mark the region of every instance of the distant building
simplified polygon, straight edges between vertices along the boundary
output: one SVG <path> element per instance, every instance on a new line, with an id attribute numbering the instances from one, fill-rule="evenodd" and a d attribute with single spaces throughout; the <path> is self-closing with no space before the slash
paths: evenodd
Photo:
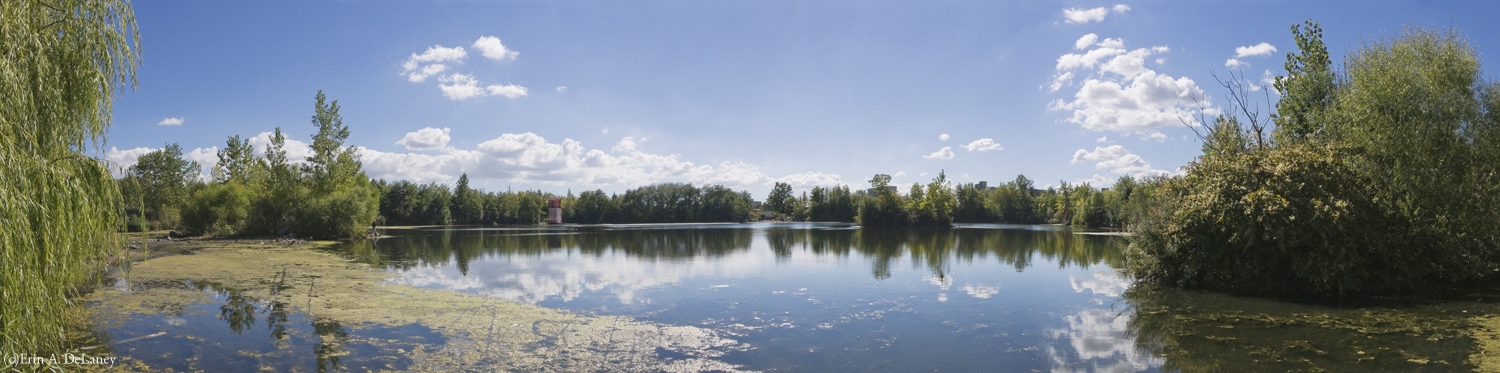
<path id="1" fill-rule="evenodd" d="M 895 186 L 886 186 L 887 190 L 892 193 L 899 193 L 899 189 Z M 876 188 L 867 188 L 867 193 L 871 195 L 875 195 L 879 194 Z"/>
<path id="2" fill-rule="evenodd" d="M 548 209 L 547 224 L 552 225 L 561 224 L 563 223 L 562 218 L 561 198 L 549 198 L 547 204 Z"/>
<path id="3" fill-rule="evenodd" d="M 752 209 L 759 209 L 762 207 L 763 203 L 762 201 L 758 201 L 752 200 Z"/>
<path id="4" fill-rule="evenodd" d="M 979 181 L 976 185 L 976 189 L 980 191 L 986 191 L 989 189 L 988 186 L 987 181 Z"/>

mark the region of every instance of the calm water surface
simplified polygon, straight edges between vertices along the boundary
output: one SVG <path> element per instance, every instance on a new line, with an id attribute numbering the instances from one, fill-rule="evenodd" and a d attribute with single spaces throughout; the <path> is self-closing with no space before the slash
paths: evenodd
<path id="1" fill-rule="evenodd" d="M 825 224 L 759 224 L 751 225 L 680 225 L 393 231 L 395 237 L 378 240 L 373 247 L 398 284 L 468 292 L 593 314 L 625 315 L 654 322 L 710 327 L 756 347 L 721 359 L 753 369 L 784 371 L 989 371 L 1152 371 L 1164 362 L 1136 348 L 1126 324 L 1132 314 L 1119 297 L 1129 284 L 1110 267 L 1119 260 L 1124 238 L 1076 233 L 1063 228 L 1030 226 L 969 226 L 948 230 L 877 230 Z"/>
<path id="2" fill-rule="evenodd" d="M 891 371 L 1137 372 L 1142 371 L 1469 371 L 1469 355 L 1475 352 L 1473 315 L 1500 314 L 1492 295 L 1476 294 L 1456 299 L 1345 304 L 1291 302 L 1135 286 L 1117 272 L 1126 238 L 1053 226 L 968 225 L 949 229 L 865 229 L 839 224 L 706 224 L 387 230 L 388 238 L 349 244 L 342 252 L 391 272 L 395 284 L 473 293 L 596 315 L 621 315 L 656 323 L 705 327 L 753 347 L 717 358 L 748 370 L 792 372 Z M 411 363 L 389 352 L 416 343 L 440 343 L 442 337 L 422 326 L 388 327 L 337 324 L 311 318 L 273 299 L 251 299 L 209 283 L 138 285 L 175 286 L 209 293 L 218 304 L 199 304 L 167 316 L 143 315 L 102 332 L 114 340 L 166 330 L 173 336 L 128 343 L 111 350 L 160 367 L 233 371 L 269 367 L 279 370 L 324 371 L 399 370 Z M 684 359 L 659 348 L 659 359 Z"/>

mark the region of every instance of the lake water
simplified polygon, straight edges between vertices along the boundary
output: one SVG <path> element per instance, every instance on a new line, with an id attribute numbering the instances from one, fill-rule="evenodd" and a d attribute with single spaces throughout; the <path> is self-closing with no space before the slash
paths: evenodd
<path id="1" fill-rule="evenodd" d="M 1064 228 L 1031 226 L 976 226 L 947 230 L 879 230 L 829 224 L 700 225 L 620 226 L 406 231 L 374 243 L 398 284 L 468 292 L 592 314 L 624 315 L 658 323 L 701 326 L 723 332 L 756 348 L 724 356 L 721 360 L 753 369 L 785 371 L 900 371 L 1069 370 L 1143 371 L 1161 366 L 1161 360 L 1137 351 L 1125 325 L 1131 315 L 1119 297 L 1129 284 L 1111 269 L 1125 241 L 1121 237 L 1077 234 Z"/>
<path id="2" fill-rule="evenodd" d="M 1316 302 L 1292 302 L 1135 286 L 1116 272 L 1127 238 L 1054 226 L 966 225 L 950 229 L 865 229 L 839 224 L 750 224 L 647 225 L 387 230 L 388 237 L 344 249 L 346 254 L 393 273 L 393 284 L 471 293 L 594 315 L 617 315 L 660 324 L 705 327 L 751 347 L 716 358 L 747 370 L 790 372 L 941 371 L 1088 372 L 1189 371 L 1469 371 L 1474 350 L 1472 315 L 1496 313 L 1492 296 L 1480 294 L 1441 301 Z M 324 370 L 327 356 L 343 356 L 338 369 L 397 368 L 409 363 L 382 357 L 381 349 L 397 348 L 405 340 L 430 342 L 441 337 L 423 328 L 347 327 L 293 319 L 292 338 L 274 342 L 262 332 L 239 333 L 230 309 L 261 315 L 278 307 L 274 302 L 235 300 L 231 291 L 187 283 L 214 293 L 220 303 L 186 314 L 190 325 L 205 324 L 197 335 L 211 335 L 237 348 L 292 352 L 287 367 Z M 141 330 L 107 329 L 111 336 L 141 335 L 173 321 L 158 316 L 125 323 Z M 145 360 L 173 361 L 153 355 L 191 341 L 165 340 L 138 345 Z M 344 340 L 337 355 L 321 352 L 329 339 Z M 277 350 L 263 344 L 296 343 L 306 347 Z M 659 359 L 680 359 L 672 351 L 658 350 Z M 392 342 L 385 346 L 356 343 L 364 340 Z"/>

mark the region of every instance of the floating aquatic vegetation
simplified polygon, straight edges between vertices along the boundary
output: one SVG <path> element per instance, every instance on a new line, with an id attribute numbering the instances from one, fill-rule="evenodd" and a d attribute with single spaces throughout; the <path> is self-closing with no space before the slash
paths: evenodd
<path id="1" fill-rule="evenodd" d="M 192 254 L 157 258 L 132 266 L 131 281 L 142 284 L 198 282 L 220 289 L 236 289 L 236 295 L 285 304 L 315 319 L 356 329 L 370 325 L 396 326 L 421 325 L 444 335 L 446 342 L 387 352 L 409 356 L 413 362 L 406 371 L 667 371 L 671 372 L 736 371 L 743 367 L 715 360 L 727 352 L 747 350 L 751 347 L 701 327 L 659 325 L 616 316 L 595 317 L 465 293 L 384 284 L 389 274 L 314 248 L 328 243 L 288 246 L 241 242 L 220 241 L 195 243 L 203 247 Z M 130 290 L 100 290 L 90 296 L 97 320 L 118 322 L 132 314 L 173 314 L 189 304 L 211 302 L 208 293 L 177 287 L 138 286 Z"/>
<path id="2" fill-rule="evenodd" d="M 1500 317 L 1484 316 L 1500 312 L 1500 307 L 1490 302 L 1443 301 L 1426 304 L 1371 305 L 1345 308 L 1281 302 L 1263 299 L 1137 286 L 1126 292 L 1124 299 L 1132 306 L 1135 316 L 1128 323 L 1137 348 L 1165 358 L 1164 370 L 1199 371 L 1424 371 L 1500 371 Z"/>

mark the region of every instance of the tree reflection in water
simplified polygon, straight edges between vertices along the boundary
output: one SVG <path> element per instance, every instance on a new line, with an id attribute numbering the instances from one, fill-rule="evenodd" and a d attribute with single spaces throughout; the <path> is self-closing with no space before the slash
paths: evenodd
<path id="1" fill-rule="evenodd" d="M 450 229 L 413 231 L 378 240 L 352 242 L 342 249 L 362 262 L 400 271 L 423 267 L 442 267 L 454 263 L 462 274 L 468 274 L 468 262 L 484 256 L 538 255 L 563 250 L 594 256 L 618 252 L 638 259 L 659 260 L 680 260 L 723 257 L 748 250 L 758 233 L 779 260 L 785 260 L 798 250 L 820 255 L 847 257 L 854 252 L 871 259 L 871 275 L 878 279 L 888 277 L 891 262 L 905 257 L 928 267 L 935 276 L 943 276 L 950 260 L 969 262 L 992 257 L 1021 271 L 1031 266 L 1035 255 L 1054 261 L 1061 268 L 1118 264 L 1122 257 L 1117 238 L 1075 234 L 1065 229 L 1047 230 L 995 229 L 988 227 L 949 229 L 850 229 L 848 225 L 807 224 L 803 225 L 758 227 L 736 226 L 666 226 L 651 228 L 598 226 L 559 228 L 520 228 L 477 230 L 456 230 Z"/>
<path id="2" fill-rule="evenodd" d="M 265 321 L 270 335 L 280 349 L 288 347 L 288 322 L 291 307 L 279 297 L 280 292 L 288 289 L 285 285 L 284 271 L 272 285 L 271 300 L 263 300 L 248 296 L 243 289 L 228 288 L 216 283 L 206 282 L 188 282 L 189 287 L 198 290 L 219 293 L 224 299 L 220 306 L 220 318 L 226 321 L 232 334 L 240 334 L 249 330 L 259 315 L 265 315 Z M 340 357 L 348 354 L 344 347 L 349 338 L 349 331 L 336 321 L 317 318 L 313 318 L 310 324 L 312 331 L 320 339 L 312 347 L 317 372 L 338 371 L 340 366 Z"/>
<path id="3" fill-rule="evenodd" d="M 862 362 L 882 348 L 941 351 L 955 357 L 991 359 L 995 354 L 1059 371 L 1103 371 L 1151 369 L 1163 363 L 1138 348 L 1127 325 L 1131 314 L 1088 306 L 1052 304 L 1070 296 L 1015 304 L 1017 294 L 1028 298 L 1041 282 L 1016 283 L 1017 292 L 1002 295 L 999 278 L 1050 278 L 1046 262 L 1069 274 L 1085 268 L 1097 273 L 1092 279 L 1062 277 L 1072 282 L 1046 283 L 1047 289 L 1089 291 L 1100 301 L 1115 303 L 1128 282 L 1109 269 L 1120 262 L 1123 238 L 1080 234 L 1065 228 L 984 226 L 947 229 L 862 229 L 830 224 L 780 224 L 772 225 L 705 226 L 520 228 L 487 230 L 407 230 L 376 242 L 352 242 L 346 251 L 358 260 L 400 272 L 394 283 L 467 291 L 535 304 L 551 298 L 570 303 L 586 291 L 612 290 L 620 303 L 603 303 L 607 295 L 574 304 L 582 310 L 631 303 L 636 291 L 685 282 L 700 289 L 660 296 L 661 306 L 619 306 L 653 315 L 667 313 L 695 322 L 715 322 L 740 332 L 752 330 L 774 339 L 829 338 L 863 348 L 839 356 Z M 836 293 L 803 295 L 804 286 L 825 280 L 816 272 L 842 266 L 845 261 L 854 263 L 854 276 L 860 276 L 859 266 L 868 266 L 868 276 L 881 281 L 908 271 L 898 267 L 909 266 L 941 292 L 935 302 L 922 301 L 920 290 L 896 283 L 883 289 L 880 284 L 829 278 L 851 287 L 828 289 Z M 699 313 L 691 308 L 725 308 L 733 306 L 745 310 Z M 801 283 L 761 275 L 786 272 Z M 681 281 L 699 276 L 725 282 Z M 704 285 L 724 286 L 731 290 L 701 290 Z M 975 274 L 975 268 L 1012 275 Z M 1037 277 L 1015 277 L 1023 271 L 1036 271 Z M 963 301 L 948 296 L 962 289 Z M 790 367 L 808 363 L 787 361 Z M 952 328 L 940 335 L 930 331 Z"/>

